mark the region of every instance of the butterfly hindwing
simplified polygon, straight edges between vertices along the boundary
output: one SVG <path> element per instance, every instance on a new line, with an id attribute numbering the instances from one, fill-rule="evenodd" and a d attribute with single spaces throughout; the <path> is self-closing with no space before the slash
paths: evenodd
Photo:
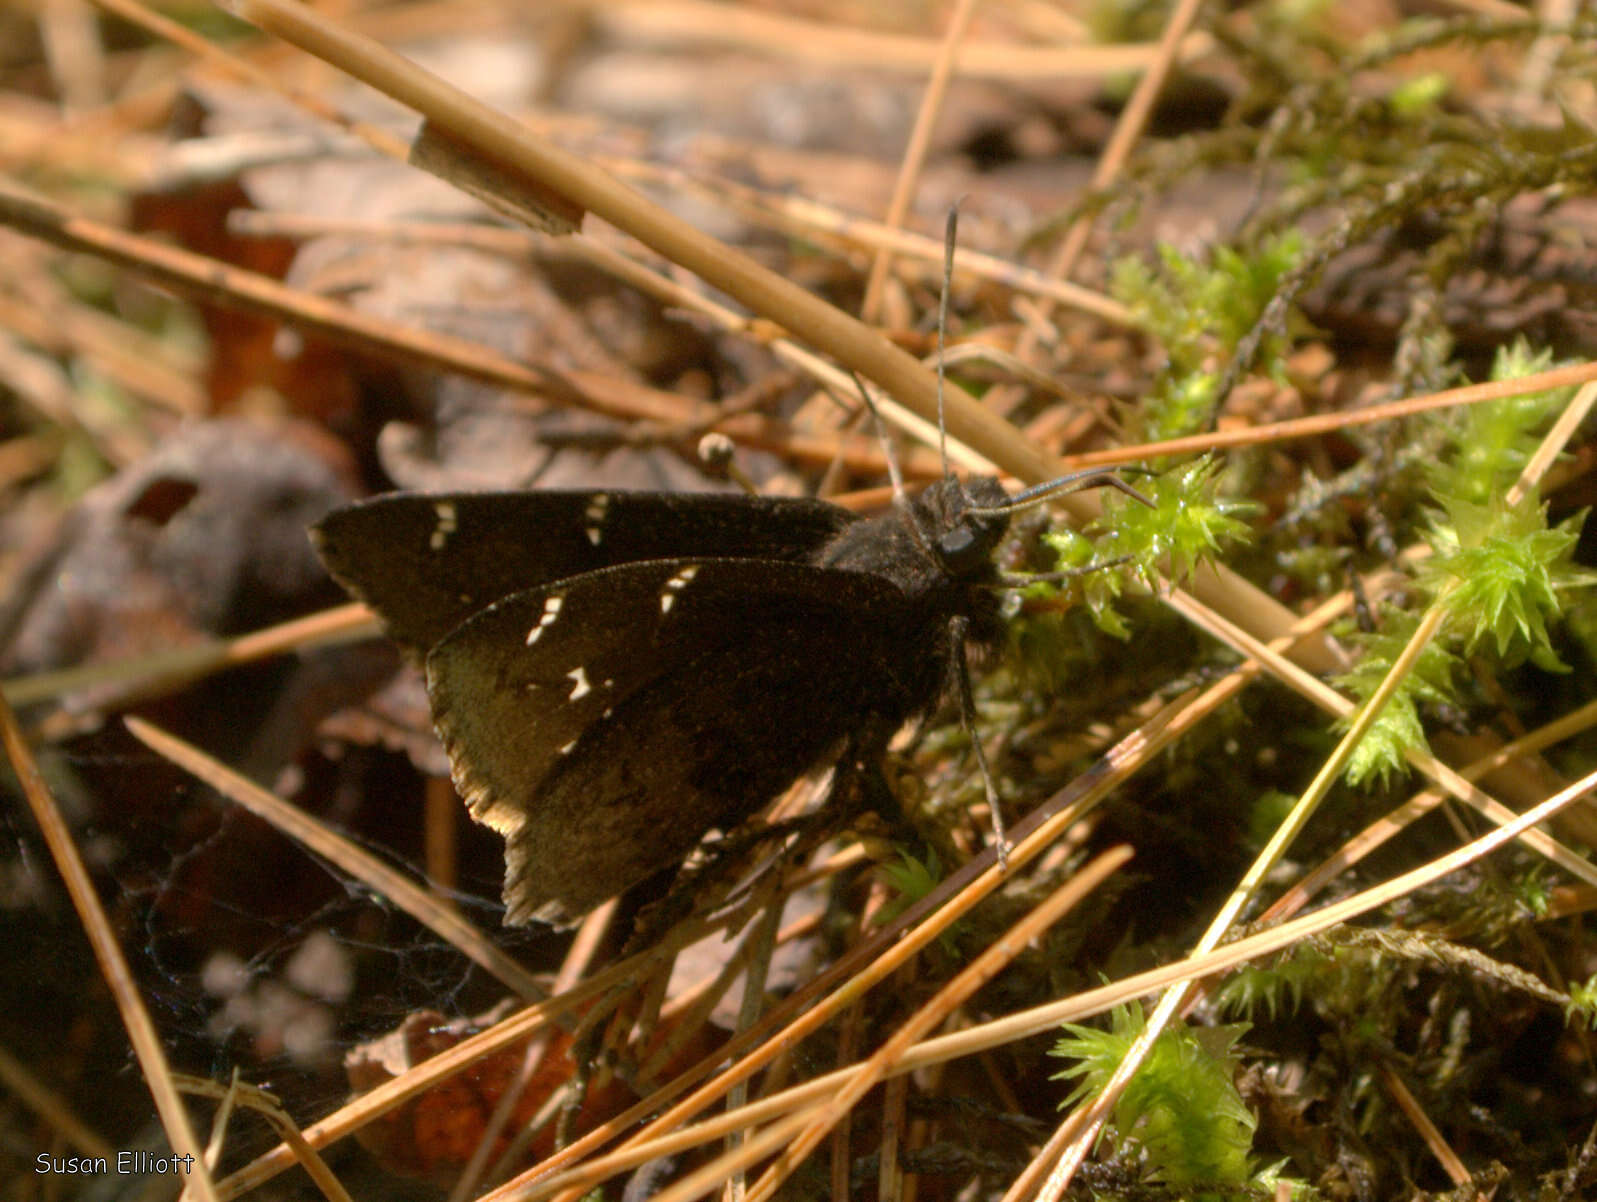
<path id="1" fill-rule="evenodd" d="M 680 559 L 620 564 L 513 594 L 462 623 L 429 654 L 426 669 L 435 718 L 451 754 L 457 785 L 476 817 L 499 830 L 507 840 L 506 921 L 569 921 L 653 871 L 679 861 L 709 827 L 738 820 L 763 804 L 874 714 L 894 709 L 886 649 L 874 632 L 903 597 L 894 583 L 867 574 L 776 560 Z"/>
<path id="2" fill-rule="evenodd" d="M 390 494 L 330 513 L 312 532 L 319 554 L 335 577 L 379 614 L 396 640 L 419 658 L 470 616 L 498 599 L 561 579 L 638 560 L 688 557 L 793 560 L 804 558 L 855 519 L 847 511 L 817 500 L 736 495 L 590 491 L 510 493 Z"/>
<path id="3" fill-rule="evenodd" d="M 455 782 L 476 816 L 507 838 L 506 921 L 565 923 L 685 855 L 712 826 L 729 827 L 767 803 L 806 770 L 843 750 L 863 761 L 883 750 L 893 729 L 936 704 L 968 644 L 991 647 L 1001 634 L 991 553 L 1007 524 L 1002 488 L 986 477 L 964 484 L 950 477 L 880 517 L 862 519 L 824 502 L 729 495 L 589 492 L 393 495 L 331 513 L 315 531 L 316 546 L 336 577 L 380 614 L 396 639 L 426 665 L 434 721 L 446 744 Z"/>

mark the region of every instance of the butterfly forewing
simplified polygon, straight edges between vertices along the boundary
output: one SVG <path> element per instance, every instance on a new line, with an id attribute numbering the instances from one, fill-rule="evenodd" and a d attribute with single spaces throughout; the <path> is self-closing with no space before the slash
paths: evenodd
<path id="1" fill-rule="evenodd" d="M 807 556 L 854 519 L 852 514 L 818 500 L 733 495 L 590 491 L 586 492 L 479 493 L 432 495 L 396 494 L 357 504 L 328 515 L 312 532 L 319 553 L 333 575 L 381 616 L 394 638 L 419 658 L 471 615 L 505 596 L 592 571 L 638 560 L 686 557 L 797 560 Z"/>
<path id="2" fill-rule="evenodd" d="M 877 629 L 904 599 L 895 584 L 876 576 L 776 560 L 676 559 L 618 565 L 515 594 L 463 622 L 428 655 L 427 670 L 435 717 L 451 753 L 457 784 L 476 816 L 506 835 L 508 921 L 569 921 L 652 872 L 679 861 L 709 827 L 747 816 L 843 740 L 864 715 L 898 708 Z"/>
<path id="3" fill-rule="evenodd" d="M 573 492 L 385 497 L 333 513 L 315 531 L 318 548 L 334 575 L 382 616 L 394 637 L 425 662 L 435 724 L 446 741 L 455 781 L 476 816 L 506 836 L 506 920 L 565 923 L 682 856 L 714 825 L 729 826 L 767 803 L 801 773 L 842 749 L 867 760 L 882 751 L 896 726 L 936 705 L 967 641 L 992 647 L 1000 634 L 990 554 L 1008 521 L 1002 514 L 968 512 L 1000 505 L 1005 494 L 990 478 L 963 484 L 949 478 L 890 513 L 866 520 L 820 501 L 695 494 Z"/>

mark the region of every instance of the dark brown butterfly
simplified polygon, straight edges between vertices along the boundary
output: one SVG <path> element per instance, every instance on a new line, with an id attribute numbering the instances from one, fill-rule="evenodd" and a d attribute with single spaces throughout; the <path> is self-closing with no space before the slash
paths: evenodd
<path id="1" fill-rule="evenodd" d="M 314 528 L 315 545 L 334 576 L 382 617 L 393 637 L 424 665 L 434 718 L 471 814 L 506 837 L 506 921 L 567 923 L 649 874 L 679 861 L 713 825 L 729 826 L 759 809 L 804 771 L 842 755 L 874 757 L 903 722 L 934 707 L 962 666 L 965 644 L 992 645 L 1001 633 L 992 552 L 1008 526 L 1007 497 L 995 480 L 944 479 L 880 517 L 864 518 L 822 501 L 709 494 L 545 492 L 385 496 L 336 511 Z"/>

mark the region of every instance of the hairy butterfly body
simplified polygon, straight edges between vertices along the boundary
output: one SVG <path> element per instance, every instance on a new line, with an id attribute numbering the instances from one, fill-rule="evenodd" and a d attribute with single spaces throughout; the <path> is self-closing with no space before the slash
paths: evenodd
<path id="1" fill-rule="evenodd" d="M 822 501 L 696 494 L 577 492 L 385 496 L 335 512 L 313 531 L 317 549 L 335 577 L 383 618 L 393 636 L 425 667 L 434 718 L 471 814 L 506 837 L 506 921 L 567 923 L 650 874 L 681 860 L 711 826 L 729 826 L 757 810 L 804 772 L 843 752 L 873 757 L 900 725 L 937 704 L 964 644 L 992 645 L 1000 634 L 992 552 L 1007 527 L 1005 495 L 994 479 L 944 479 L 891 513 L 865 519 Z"/>

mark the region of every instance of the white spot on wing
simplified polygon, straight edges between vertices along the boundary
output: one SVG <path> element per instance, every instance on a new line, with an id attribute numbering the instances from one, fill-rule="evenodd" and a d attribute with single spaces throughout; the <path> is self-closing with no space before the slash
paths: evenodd
<path id="1" fill-rule="evenodd" d="M 457 528 L 457 514 L 455 504 L 449 501 L 436 501 L 433 506 L 436 519 L 436 523 L 429 540 L 430 550 L 441 551 Z"/>
<path id="2" fill-rule="evenodd" d="M 602 539 L 604 522 L 611 499 L 609 494 L 600 492 L 591 497 L 584 511 L 584 525 L 586 535 L 592 546 L 598 547 Z"/>
<path id="3" fill-rule="evenodd" d="M 577 700 L 591 692 L 592 688 L 587 678 L 585 668 L 580 666 L 565 674 L 573 681 L 573 688 L 567 700 L 573 701 Z"/>
<path id="4" fill-rule="evenodd" d="M 572 751 L 578 741 L 574 739 L 559 747 L 558 754 L 562 756 L 566 756 Z"/>
<path id="5" fill-rule="evenodd" d="M 547 628 L 552 625 L 557 618 L 563 604 L 564 594 L 554 594 L 546 598 L 543 611 L 537 624 L 529 630 L 525 641 L 527 646 L 531 646 L 537 642 Z"/>
<path id="6" fill-rule="evenodd" d="M 661 613 L 668 614 L 675 603 L 676 596 L 692 581 L 699 571 L 699 565 L 691 564 L 681 569 L 666 582 L 660 595 Z"/>

